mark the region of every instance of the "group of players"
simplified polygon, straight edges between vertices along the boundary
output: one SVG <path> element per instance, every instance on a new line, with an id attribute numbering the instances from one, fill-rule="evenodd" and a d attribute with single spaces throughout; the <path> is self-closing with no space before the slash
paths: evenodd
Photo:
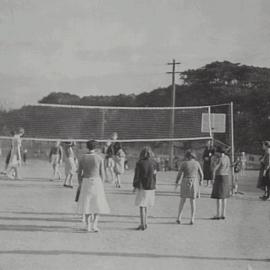
<path id="1" fill-rule="evenodd" d="M 78 160 L 74 151 L 73 148 L 76 144 L 73 142 L 63 142 L 57 141 L 55 145 L 51 147 L 49 155 L 49 160 L 52 166 L 53 171 L 53 175 L 52 179 L 61 179 L 60 165 L 64 159 L 65 161 L 65 176 L 64 187 L 73 188 L 73 175 L 77 172 L 78 164 Z M 106 176 L 106 181 L 114 183 L 116 188 L 121 188 L 121 176 L 124 172 L 126 163 L 126 155 L 120 143 L 116 141 L 118 139 L 118 135 L 115 131 L 111 137 L 103 148 L 101 153 L 104 157 L 104 165 Z"/>
<path id="2" fill-rule="evenodd" d="M 69 141 L 56 141 L 54 145 L 51 148 L 49 154 L 49 161 L 52 167 L 52 171 L 53 171 L 51 180 L 60 179 L 62 178 L 60 167 L 64 160 L 65 177 L 63 186 L 69 188 L 73 188 L 73 177 L 76 173 L 78 168 L 78 159 L 74 150 L 75 142 Z M 121 188 L 121 177 L 127 165 L 126 162 L 126 155 L 120 143 L 116 141 L 118 138 L 118 134 L 114 132 L 103 148 L 101 153 L 104 158 L 104 164 L 106 179 L 107 182 L 113 182 L 117 188 Z M 25 132 L 23 128 L 20 128 L 11 134 L 13 135 L 10 147 L 5 160 L 5 167 L 1 174 L 13 179 L 21 179 L 20 168 L 24 159 L 22 149 L 22 138 Z"/>

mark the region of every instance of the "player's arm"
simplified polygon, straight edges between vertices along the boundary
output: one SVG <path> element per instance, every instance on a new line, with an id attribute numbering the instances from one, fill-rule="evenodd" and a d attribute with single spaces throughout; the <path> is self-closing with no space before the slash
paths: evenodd
<path id="1" fill-rule="evenodd" d="M 21 162 L 21 144 L 19 143 L 17 143 L 17 150 L 19 165 Z"/>
<path id="2" fill-rule="evenodd" d="M 103 182 L 104 182 L 105 178 L 105 171 L 103 158 L 100 163 L 100 175 Z"/>
<path id="3" fill-rule="evenodd" d="M 139 174 L 140 176 L 140 171 L 138 162 L 137 161 L 134 174 L 133 183 L 133 192 L 135 192 L 135 189 L 138 188 L 139 188 L 140 179 Z"/>
<path id="4" fill-rule="evenodd" d="M 200 179 L 199 180 L 200 186 L 204 178 L 203 172 L 201 167 L 198 161 L 198 171 Z"/>
<path id="5" fill-rule="evenodd" d="M 61 162 L 62 164 L 63 158 L 63 149 L 61 145 L 59 148 L 60 164 Z"/>
<path id="6" fill-rule="evenodd" d="M 177 188 L 177 187 L 180 181 L 180 183 L 181 183 L 183 176 L 183 171 L 182 164 L 177 175 L 175 183 L 175 188 Z"/>
<path id="7" fill-rule="evenodd" d="M 270 154 L 267 154 L 267 157 L 264 171 L 263 172 L 263 176 L 266 176 L 267 171 L 270 169 Z"/>
<path id="8" fill-rule="evenodd" d="M 49 158 L 49 162 L 51 162 L 52 154 L 52 148 L 50 149 Z"/>
<path id="9" fill-rule="evenodd" d="M 83 177 L 83 171 L 82 164 L 82 160 L 80 160 L 79 163 L 77 174 L 79 185 L 81 185 Z"/>

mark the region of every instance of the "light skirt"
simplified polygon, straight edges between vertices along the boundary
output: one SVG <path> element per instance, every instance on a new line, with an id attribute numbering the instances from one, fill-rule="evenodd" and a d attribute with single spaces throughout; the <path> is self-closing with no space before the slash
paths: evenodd
<path id="1" fill-rule="evenodd" d="M 10 156 L 9 163 L 9 167 L 17 167 L 19 164 L 18 155 L 12 151 Z"/>
<path id="2" fill-rule="evenodd" d="M 186 198 L 195 199 L 199 197 L 199 181 L 197 177 L 184 177 L 182 180 L 180 188 L 180 194 L 181 198 Z"/>
<path id="3" fill-rule="evenodd" d="M 60 155 L 58 154 L 53 154 L 51 157 L 51 165 L 54 166 L 59 165 L 60 161 Z"/>
<path id="4" fill-rule="evenodd" d="M 110 211 L 108 203 L 105 196 L 104 187 L 101 179 L 99 178 L 84 178 L 82 182 L 81 190 L 78 203 L 78 212 L 82 214 L 108 214 Z"/>
<path id="5" fill-rule="evenodd" d="M 141 207 L 150 207 L 154 206 L 155 200 L 155 190 L 148 190 L 140 189 L 136 189 L 136 192 L 135 205 Z"/>
<path id="6" fill-rule="evenodd" d="M 71 174 L 75 174 L 77 169 L 76 166 L 75 159 L 72 157 L 68 158 L 67 158 L 65 162 L 65 173 L 66 175 Z"/>

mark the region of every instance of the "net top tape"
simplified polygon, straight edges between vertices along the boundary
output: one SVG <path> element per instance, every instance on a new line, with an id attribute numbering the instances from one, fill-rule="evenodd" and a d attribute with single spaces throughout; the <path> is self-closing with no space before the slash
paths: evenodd
<path id="1" fill-rule="evenodd" d="M 68 108 L 72 108 L 91 109 L 99 109 L 118 110 L 170 110 L 174 109 L 175 110 L 180 109 L 184 110 L 193 109 L 198 109 L 211 108 L 211 106 L 210 105 L 206 106 L 196 106 L 176 107 L 131 107 L 111 106 L 93 106 L 75 105 L 55 104 L 46 104 L 39 103 L 35 104 L 30 104 L 25 106 L 45 107 L 51 107 Z"/>

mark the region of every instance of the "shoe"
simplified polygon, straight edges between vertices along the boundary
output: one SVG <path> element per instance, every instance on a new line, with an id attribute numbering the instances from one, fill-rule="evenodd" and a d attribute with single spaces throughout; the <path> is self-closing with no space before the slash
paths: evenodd
<path id="1" fill-rule="evenodd" d="M 215 216 L 210 219 L 214 220 L 219 220 L 221 218 L 219 216 Z"/>
<path id="2" fill-rule="evenodd" d="M 181 224 L 181 222 L 178 218 L 176 221 L 177 224 Z"/>
<path id="3" fill-rule="evenodd" d="M 141 225 L 137 227 L 136 230 L 143 230 L 143 225 Z"/>
<path id="4" fill-rule="evenodd" d="M 267 200 L 269 199 L 269 196 L 265 196 L 262 200 L 266 201 Z"/>
<path id="5" fill-rule="evenodd" d="M 98 231 L 99 233 L 99 230 L 96 226 L 94 229 L 93 227 L 93 232 L 97 233 Z"/>
<path id="6" fill-rule="evenodd" d="M 147 225 L 143 225 L 145 226 L 142 226 L 142 229 L 143 231 L 147 229 Z"/>
<path id="7" fill-rule="evenodd" d="M 73 188 L 73 186 L 71 185 L 66 186 L 69 188 Z"/>
<path id="8" fill-rule="evenodd" d="M 68 185 L 64 184 L 63 187 L 68 187 Z"/>
<path id="9" fill-rule="evenodd" d="M 192 219 L 189 224 L 192 225 L 194 225 L 194 221 Z"/>
<path id="10" fill-rule="evenodd" d="M 221 216 L 220 219 L 225 220 L 227 218 L 225 216 Z"/>

